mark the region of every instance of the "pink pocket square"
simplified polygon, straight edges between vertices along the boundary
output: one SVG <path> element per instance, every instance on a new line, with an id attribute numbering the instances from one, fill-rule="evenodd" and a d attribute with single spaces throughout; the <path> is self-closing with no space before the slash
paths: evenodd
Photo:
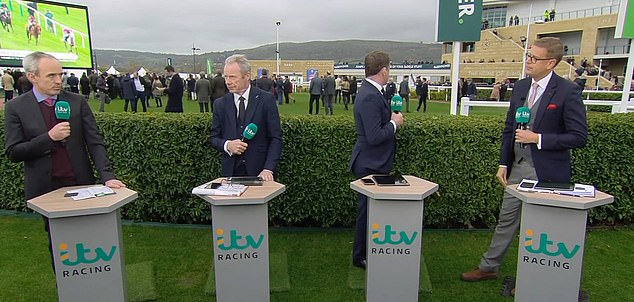
<path id="1" fill-rule="evenodd" d="M 549 104 L 547 107 L 548 110 L 553 110 L 557 109 L 557 105 L 555 104 Z"/>

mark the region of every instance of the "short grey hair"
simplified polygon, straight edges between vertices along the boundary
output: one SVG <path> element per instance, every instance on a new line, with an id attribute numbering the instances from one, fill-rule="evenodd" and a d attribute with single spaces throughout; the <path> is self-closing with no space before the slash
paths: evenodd
<path id="1" fill-rule="evenodd" d="M 52 59 L 56 61 L 59 61 L 55 57 L 49 54 L 43 52 L 37 51 L 32 53 L 31 53 L 24 57 L 23 62 L 23 67 L 27 73 L 32 72 L 30 73 L 38 74 L 38 67 L 39 63 L 42 58 L 47 58 Z"/>
<path id="2" fill-rule="evenodd" d="M 236 63 L 239 65 L 241 73 L 244 74 L 251 73 L 251 65 L 245 55 L 239 54 L 234 54 L 226 59 L 225 62 L 225 66 L 230 65 L 228 64 Z"/>

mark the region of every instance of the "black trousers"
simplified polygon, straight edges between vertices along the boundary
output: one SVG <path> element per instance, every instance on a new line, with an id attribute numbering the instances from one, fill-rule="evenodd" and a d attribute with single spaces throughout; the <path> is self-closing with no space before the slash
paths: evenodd
<path id="1" fill-rule="evenodd" d="M 315 114 L 318 115 L 319 113 L 319 104 L 320 96 L 322 95 L 316 94 L 310 94 L 309 109 L 309 114 L 312 114 L 313 112 L 313 102 L 315 105 Z"/>

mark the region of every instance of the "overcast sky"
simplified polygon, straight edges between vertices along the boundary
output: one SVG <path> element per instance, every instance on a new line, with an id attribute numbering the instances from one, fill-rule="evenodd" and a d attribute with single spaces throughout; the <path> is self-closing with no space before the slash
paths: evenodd
<path id="1" fill-rule="evenodd" d="M 171 1 L 143 0 L 68 0 L 68 2 L 88 6 L 94 48 L 105 49 L 119 49 L 186 54 L 191 54 L 192 41 L 201 50 L 196 53 L 251 48 L 276 42 L 276 21 L 280 21 L 279 32 L 279 42 L 297 42 L 354 39 L 387 40 L 418 42 L 433 42 L 436 8 L 436 0 L 402 0 L 390 1 L 366 0 L 362 1 L 346 0 L 219 0 L 193 0 Z"/>

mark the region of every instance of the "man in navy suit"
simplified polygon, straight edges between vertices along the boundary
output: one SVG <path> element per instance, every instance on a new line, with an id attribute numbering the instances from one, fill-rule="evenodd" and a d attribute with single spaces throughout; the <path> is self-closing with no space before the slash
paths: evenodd
<path id="1" fill-rule="evenodd" d="M 386 52 L 373 51 L 365 57 L 365 73 L 366 77 L 358 91 L 354 111 L 354 115 L 356 131 L 356 143 L 353 149 L 349 167 L 355 177 L 360 178 L 373 174 L 387 174 L 392 170 L 396 146 L 396 131 L 403 123 L 403 117 L 401 113 L 393 113 L 384 95 L 383 86 L 388 82 L 390 58 Z M 358 267 L 365 268 L 367 250 L 367 197 L 359 193 L 358 213 L 355 229 L 353 252 L 353 265 Z"/>
<path id="2" fill-rule="evenodd" d="M 502 137 L 500 165 L 496 176 L 498 181 L 503 185 L 519 183 L 523 178 L 554 182 L 570 182 L 571 176 L 570 149 L 583 147 L 587 140 L 587 127 L 585 110 L 581 97 L 581 90 L 579 86 L 555 74 L 553 70 L 563 57 L 563 45 L 558 38 L 547 37 L 535 40 L 526 58 L 526 73 L 529 77 L 517 82 L 514 87 Z M 482 256 L 478 269 L 461 274 L 461 278 L 466 281 L 478 281 L 497 278 L 499 269 L 509 245 L 520 229 L 521 201 L 505 192 L 498 222 L 488 251 Z M 527 106 L 531 112 L 528 130 L 518 129 L 515 119 L 517 107 Z"/>
<path id="3" fill-rule="evenodd" d="M 259 176 L 266 181 L 274 181 L 274 173 L 280 158 L 282 146 L 282 136 L 278 109 L 272 94 L 251 85 L 251 65 L 244 55 L 232 55 L 225 60 L 224 73 L 227 87 L 230 93 L 214 101 L 213 116 L 211 131 L 211 145 L 222 153 L 222 176 Z M 254 138 L 248 141 L 241 141 L 243 130 L 250 123 L 257 125 L 258 130 Z"/>

